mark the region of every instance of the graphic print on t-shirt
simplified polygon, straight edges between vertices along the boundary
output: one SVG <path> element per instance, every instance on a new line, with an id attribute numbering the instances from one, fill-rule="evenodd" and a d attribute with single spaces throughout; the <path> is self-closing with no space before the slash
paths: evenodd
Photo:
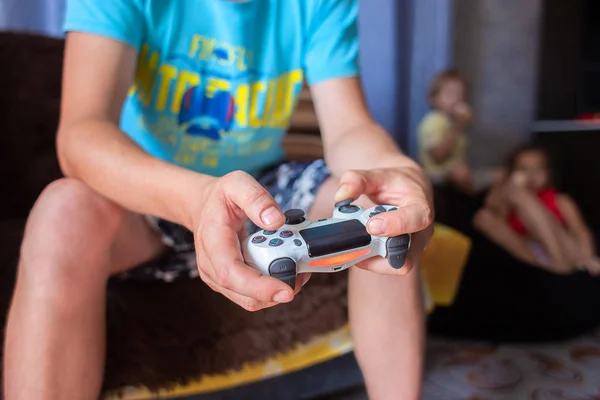
<path id="1" fill-rule="evenodd" d="M 144 44 L 141 50 L 134 84 L 128 96 L 140 110 L 137 128 L 150 133 L 157 140 L 174 150 L 173 159 L 181 165 L 199 165 L 216 168 L 221 157 L 251 156 L 257 153 L 273 151 L 272 146 L 279 145 L 279 139 L 289 122 L 297 96 L 303 83 L 303 72 L 301 67 L 281 74 L 253 69 L 253 51 L 247 48 L 201 35 L 194 35 L 191 39 L 187 53 L 174 53 L 163 55 Z"/>

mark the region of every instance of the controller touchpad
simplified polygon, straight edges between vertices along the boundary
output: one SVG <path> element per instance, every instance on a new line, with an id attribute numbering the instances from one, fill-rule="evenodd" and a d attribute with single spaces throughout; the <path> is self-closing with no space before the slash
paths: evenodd
<path id="1" fill-rule="evenodd" d="M 345 221 L 302 230 L 299 232 L 306 243 L 308 250 L 309 257 L 313 258 L 323 256 L 361 247 L 368 246 L 371 242 L 371 236 L 367 231 L 365 226 L 359 220 L 348 220 Z"/>

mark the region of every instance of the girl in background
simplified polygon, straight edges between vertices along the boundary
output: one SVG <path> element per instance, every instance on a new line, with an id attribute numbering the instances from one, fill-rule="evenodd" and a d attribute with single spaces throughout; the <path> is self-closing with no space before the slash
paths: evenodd
<path id="1" fill-rule="evenodd" d="M 559 192 L 553 185 L 549 156 L 542 148 L 535 145 L 527 145 L 517 149 L 509 160 L 507 171 L 491 190 L 482 209 L 475 215 L 474 226 L 490 239 L 520 260 L 559 274 L 567 274 L 583 268 L 593 274 L 600 274 L 600 261 L 597 256 L 593 237 L 576 204 L 568 195 Z"/>

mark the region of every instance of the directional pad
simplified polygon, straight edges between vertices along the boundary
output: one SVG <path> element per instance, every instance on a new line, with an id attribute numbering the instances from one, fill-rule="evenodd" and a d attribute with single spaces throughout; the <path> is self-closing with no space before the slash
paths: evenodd
<path id="1" fill-rule="evenodd" d="M 403 267 L 405 263 L 407 255 L 410 245 L 410 235 L 407 234 L 388 238 L 386 242 L 386 257 L 390 265 L 395 269 L 399 269 Z"/>

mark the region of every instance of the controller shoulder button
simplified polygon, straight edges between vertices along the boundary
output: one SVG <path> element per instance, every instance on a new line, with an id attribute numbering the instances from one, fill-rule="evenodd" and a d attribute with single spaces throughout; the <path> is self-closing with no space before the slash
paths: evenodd
<path id="1" fill-rule="evenodd" d="M 388 238 L 386 242 L 386 248 L 391 249 L 408 249 L 408 248 L 410 241 L 410 236 L 407 234 L 403 234 L 405 235 L 401 235 L 393 237 Z"/>
<path id="2" fill-rule="evenodd" d="M 269 275 L 282 281 L 290 286 L 290 287 L 295 288 L 296 278 L 296 265 L 295 261 L 290 258 L 286 257 L 284 258 L 280 258 L 275 260 L 270 263 L 268 271 L 269 271 Z"/>
<path id="3" fill-rule="evenodd" d="M 288 275 L 290 272 L 295 274 L 296 270 L 296 263 L 290 258 L 286 257 L 284 258 L 279 258 L 271 262 L 269 266 L 269 274 L 276 277 L 279 275 Z"/>
<path id="4" fill-rule="evenodd" d="M 409 248 L 410 242 L 410 236 L 407 234 L 394 237 L 387 238 L 386 245 L 386 257 L 390 265 L 395 269 L 399 269 L 404 266 Z"/>

